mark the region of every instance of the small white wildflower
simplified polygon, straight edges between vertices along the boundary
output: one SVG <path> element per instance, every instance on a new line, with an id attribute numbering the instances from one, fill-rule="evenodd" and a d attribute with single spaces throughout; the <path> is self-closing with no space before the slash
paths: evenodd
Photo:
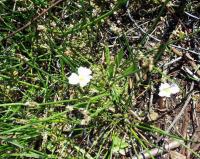
<path id="1" fill-rule="evenodd" d="M 38 106 L 38 103 L 33 101 L 28 101 L 23 105 L 31 107 L 35 107 Z"/>
<path id="2" fill-rule="evenodd" d="M 46 31 L 46 27 L 43 25 L 38 25 L 37 27 L 37 31 Z"/>
<path id="3" fill-rule="evenodd" d="M 91 74 L 92 73 L 91 70 L 85 67 L 79 67 L 78 70 L 78 74 L 74 73 L 71 74 L 68 79 L 70 84 L 75 85 L 79 84 L 82 88 L 83 87 L 87 85 L 90 81 L 92 77 Z"/>
<path id="4" fill-rule="evenodd" d="M 158 95 L 162 97 L 169 97 L 172 95 L 170 94 L 175 94 L 179 92 L 180 90 L 177 84 L 171 84 L 171 85 L 167 83 L 161 83 L 160 87 L 159 88 L 159 94 Z"/>
<path id="5" fill-rule="evenodd" d="M 50 25 L 51 27 L 55 28 L 56 27 L 56 23 L 55 22 L 51 22 Z"/>

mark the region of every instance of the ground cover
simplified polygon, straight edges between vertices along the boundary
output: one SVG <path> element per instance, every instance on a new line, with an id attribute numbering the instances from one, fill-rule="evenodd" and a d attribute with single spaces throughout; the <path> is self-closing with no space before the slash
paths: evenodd
<path id="1" fill-rule="evenodd" d="M 90 0 L 86 1 L 80 0 L 59 0 L 55 1 L 37 0 L 0 0 L 0 158 L 145 158 L 179 158 L 196 159 L 200 158 L 200 64 L 200 2 L 187 0 L 164 0 L 138 0 L 134 1 L 124 0 L 104 0 L 100 1 Z"/>

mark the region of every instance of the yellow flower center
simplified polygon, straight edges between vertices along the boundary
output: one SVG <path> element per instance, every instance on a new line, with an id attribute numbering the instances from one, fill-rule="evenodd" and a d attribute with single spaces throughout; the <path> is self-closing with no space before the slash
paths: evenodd
<path id="1" fill-rule="evenodd" d="M 84 81 L 85 77 L 84 79 L 84 76 L 80 75 L 79 78 L 80 81 Z"/>
<path id="2" fill-rule="evenodd" d="M 168 88 L 163 89 L 163 91 L 167 93 L 171 93 L 171 88 L 170 87 Z"/>

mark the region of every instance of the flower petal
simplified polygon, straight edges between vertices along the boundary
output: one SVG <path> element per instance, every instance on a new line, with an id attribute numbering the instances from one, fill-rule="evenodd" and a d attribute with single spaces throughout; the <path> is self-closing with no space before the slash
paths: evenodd
<path id="1" fill-rule="evenodd" d="M 169 84 L 167 83 L 161 83 L 161 84 L 159 88 L 159 94 L 158 95 L 162 97 L 170 97 L 171 93 L 171 88 Z"/>
<path id="2" fill-rule="evenodd" d="M 79 67 L 78 70 L 78 74 L 81 75 L 90 75 L 92 73 L 91 70 L 85 67 Z"/>
<path id="3" fill-rule="evenodd" d="M 91 75 L 83 75 L 85 76 L 79 75 L 79 83 L 81 87 L 83 87 L 87 85 L 90 81 L 92 77 Z"/>
<path id="4" fill-rule="evenodd" d="M 159 88 L 160 91 L 166 89 L 170 88 L 170 85 L 167 83 L 161 83 L 160 87 Z"/>
<path id="5" fill-rule="evenodd" d="M 164 91 L 160 91 L 158 95 L 161 97 L 170 97 L 171 93 Z"/>
<path id="6" fill-rule="evenodd" d="M 71 84 L 75 85 L 79 83 L 79 76 L 75 73 L 73 73 L 69 76 L 68 81 L 69 79 L 69 84 Z"/>
<path id="7" fill-rule="evenodd" d="M 88 83 L 89 82 L 82 81 L 81 83 L 80 81 L 80 86 L 83 87 L 87 85 Z"/>
<path id="8" fill-rule="evenodd" d="M 171 94 L 175 94 L 179 92 L 180 90 L 177 84 L 172 84 L 171 87 Z"/>

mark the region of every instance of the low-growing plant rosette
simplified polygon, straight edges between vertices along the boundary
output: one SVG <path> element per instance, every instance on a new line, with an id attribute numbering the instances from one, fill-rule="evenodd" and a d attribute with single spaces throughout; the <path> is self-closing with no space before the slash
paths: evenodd
<path id="1" fill-rule="evenodd" d="M 69 84 L 76 85 L 80 85 L 82 87 L 86 86 L 90 81 L 92 78 L 91 73 L 92 75 L 92 71 L 88 68 L 84 67 L 79 67 L 78 69 L 78 73 L 73 73 L 68 77 L 69 83 Z"/>

